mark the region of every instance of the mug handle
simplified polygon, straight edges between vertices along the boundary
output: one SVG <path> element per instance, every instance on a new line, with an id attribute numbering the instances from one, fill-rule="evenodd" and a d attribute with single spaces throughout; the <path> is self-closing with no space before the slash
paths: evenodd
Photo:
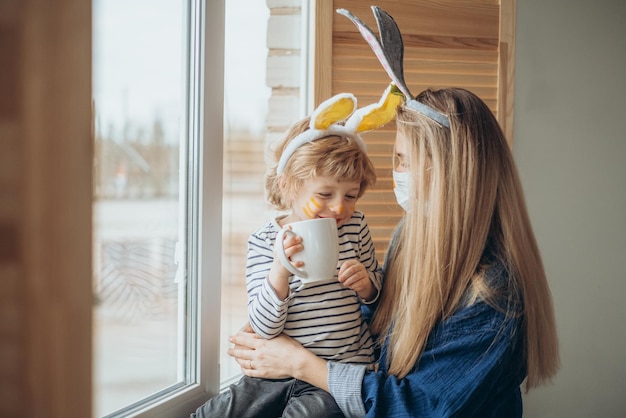
<path id="1" fill-rule="evenodd" d="M 276 249 L 275 253 L 277 254 L 279 259 L 285 268 L 295 275 L 302 278 L 308 277 L 306 271 L 299 269 L 294 266 L 286 255 L 284 251 L 283 242 L 285 234 L 290 234 L 294 236 L 296 235 L 293 231 L 285 228 L 280 229 L 276 236 L 275 245 Z"/>

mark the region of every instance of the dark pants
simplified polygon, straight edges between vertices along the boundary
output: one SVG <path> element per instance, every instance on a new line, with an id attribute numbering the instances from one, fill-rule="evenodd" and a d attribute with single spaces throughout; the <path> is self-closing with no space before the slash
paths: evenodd
<path id="1" fill-rule="evenodd" d="M 211 417 L 222 418 L 274 418 L 278 417 L 311 418 L 343 418 L 344 416 L 331 395 L 327 392 L 309 384 L 295 379 L 284 379 L 274 380 L 255 378 L 244 376 L 240 381 L 232 385 L 226 390 L 208 401 L 189 417 L 192 418 L 207 418 Z"/>

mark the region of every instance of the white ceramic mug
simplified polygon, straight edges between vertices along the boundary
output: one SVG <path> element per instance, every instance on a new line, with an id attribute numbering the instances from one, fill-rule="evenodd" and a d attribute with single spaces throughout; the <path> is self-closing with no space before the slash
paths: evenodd
<path id="1" fill-rule="evenodd" d="M 338 232 L 335 218 L 317 218 L 288 224 L 292 229 L 283 228 L 277 234 L 275 243 L 277 255 L 285 268 L 305 282 L 332 280 L 336 273 L 339 255 Z M 302 239 L 303 250 L 291 256 L 292 262 L 303 261 L 305 265 L 301 268 L 295 268 L 284 252 L 283 241 L 285 234 L 292 235 L 299 235 Z"/>

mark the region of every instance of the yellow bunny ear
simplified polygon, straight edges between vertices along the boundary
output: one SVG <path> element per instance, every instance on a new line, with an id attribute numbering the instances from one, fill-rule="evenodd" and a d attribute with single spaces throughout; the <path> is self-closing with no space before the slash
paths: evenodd
<path id="1" fill-rule="evenodd" d="M 397 108 L 405 101 L 405 97 L 401 92 L 394 84 L 390 84 L 385 91 L 378 103 L 369 105 L 358 110 L 346 123 L 346 127 L 356 132 L 363 132 L 375 129 L 381 127 L 395 118 Z"/>
<path id="2" fill-rule="evenodd" d="M 349 93 L 342 93 L 334 96 L 320 104 L 312 115 L 310 125 L 312 129 L 324 130 L 333 124 L 345 120 L 353 113 L 357 106 L 357 101 L 355 96 Z"/>

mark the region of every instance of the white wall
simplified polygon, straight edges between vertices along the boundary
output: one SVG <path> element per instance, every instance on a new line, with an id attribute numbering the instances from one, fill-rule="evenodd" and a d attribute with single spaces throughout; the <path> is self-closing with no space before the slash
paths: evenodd
<path id="1" fill-rule="evenodd" d="M 562 367 L 553 384 L 531 392 L 525 396 L 525 417 L 626 417 L 626 132 L 626 2 L 622 0 L 517 0 L 517 31 L 514 154 L 520 170 L 529 208 L 553 293 L 561 345 Z"/>

